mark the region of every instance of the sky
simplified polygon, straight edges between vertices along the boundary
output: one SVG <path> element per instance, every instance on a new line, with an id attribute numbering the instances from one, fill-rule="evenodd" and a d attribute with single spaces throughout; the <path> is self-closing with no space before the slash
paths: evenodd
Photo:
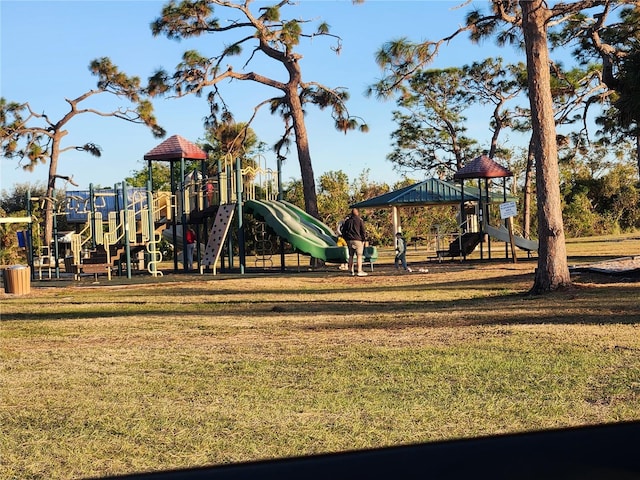
<path id="1" fill-rule="evenodd" d="M 123 71 L 144 81 L 160 67 L 171 72 L 186 50 L 195 49 L 209 58 L 219 54 L 225 44 L 237 39 L 237 35 L 217 37 L 212 35 L 180 41 L 152 36 L 149 25 L 160 13 L 165 1 L 147 0 L 74 1 L 62 0 L 0 0 L 0 95 L 9 101 L 29 102 L 33 109 L 57 120 L 69 110 L 65 98 L 75 98 L 96 86 L 96 79 L 87 68 L 93 59 L 107 57 Z M 352 181 L 367 170 L 369 180 L 392 185 L 403 177 L 385 157 L 392 151 L 391 134 L 395 128 L 392 118 L 394 101 L 380 101 L 363 93 L 383 74 L 375 62 L 375 53 L 385 42 L 403 37 L 416 41 L 438 39 L 450 34 L 463 24 L 465 13 L 475 6 L 486 9 L 486 0 L 459 7 L 461 0 L 369 0 L 358 6 L 348 0 L 300 0 L 297 5 L 283 9 L 282 17 L 310 19 L 313 26 L 323 21 L 330 25 L 332 33 L 342 38 L 342 50 L 339 56 L 330 48 L 335 44 L 328 38 L 318 37 L 300 44 L 303 79 L 334 87 L 346 87 L 351 95 L 347 106 L 351 114 L 363 118 L 369 127 L 369 133 L 335 131 L 329 112 L 310 107 L 306 117 L 315 179 L 325 172 L 343 170 Z M 90 185 L 111 186 L 144 167 L 143 156 L 163 140 L 154 138 L 148 128 L 120 120 L 83 114 L 69 122 L 64 145 L 81 145 L 91 141 L 102 148 L 102 156 L 98 159 L 84 152 L 69 151 L 61 157 L 58 174 L 72 176 L 82 190 Z M 154 100 L 155 114 L 169 136 L 178 134 L 195 143 L 204 137 L 203 119 L 208 113 L 207 99 L 190 96 L 178 99 L 162 98 Z M 474 46 L 462 35 L 444 47 L 433 68 L 461 66 L 496 54 L 510 61 L 523 60 L 524 54 L 511 47 L 499 49 L 490 41 Z M 255 105 L 274 93 L 251 82 L 235 82 L 220 85 L 237 122 L 248 121 Z M 0 188 L 8 191 L 17 183 L 46 183 L 48 167 L 42 163 L 32 172 L 24 172 L 16 161 L 1 158 Z M 282 132 L 282 121 L 265 111 L 260 113 L 252 125 L 260 140 L 272 146 Z M 468 133 L 488 148 L 490 134 L 487 116 L 468 112 Z M 83 104 L 109 110 L 129 104 L 111 95 L 102 94 Z M 293 149 L 284 164 L 282 177 L 285 182 L 300 178 L 299 164 Z M 282 78 L 282 67 L 257 59 L 246 69 Z M 268 148 L 263 161 L 268 168 L 276 169 L 275 155 Z M 216 9 L 216 16 L 225 21 L 235 18 L 229 9 Z M 255 1 L 254 6 L 267 5 L 265 1 Z"/>

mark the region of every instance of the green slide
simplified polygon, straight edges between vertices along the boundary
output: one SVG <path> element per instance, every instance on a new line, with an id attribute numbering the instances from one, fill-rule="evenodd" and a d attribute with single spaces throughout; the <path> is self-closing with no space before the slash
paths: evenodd
<path id="1" fill-rule="evenodd" d="M 344 246 L 336 246 L 337 237 L 329 227 L 294 205 L 284 201 L 262 200 L 247 200 L 244 205 L 245 210 L 265 221 L 274 232 L 293 246 L 296 250 L 327 262 L 346 263 L 348 259 L 348 249 Z"/>

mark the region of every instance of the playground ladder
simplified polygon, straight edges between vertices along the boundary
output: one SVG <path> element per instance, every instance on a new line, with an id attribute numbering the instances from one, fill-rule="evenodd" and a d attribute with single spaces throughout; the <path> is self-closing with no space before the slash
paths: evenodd
<path id="1" fill-rule="evenodd" d="M 163 276 L 163 272 L 158 269 L 158 265 L 162 260 L 162 254 L 159 250 L 158 245 L 162 238 L 160 233 L 154 231 L 152 239 L 147 243 L 146 248 L 149 255 L 149 259 L 147 269 L 154 277 Z"/>
<path id="2" fill-rule="evenodd" d="M 212 266 L 214 276 L 216 273 L 216 266 L 222 250 L 226 236 L 228 232 L 235 209 L 236 203 L 224 204 L 219 206 L 209 237 L 200 268 L 201 275 L 205 266 Z"/>

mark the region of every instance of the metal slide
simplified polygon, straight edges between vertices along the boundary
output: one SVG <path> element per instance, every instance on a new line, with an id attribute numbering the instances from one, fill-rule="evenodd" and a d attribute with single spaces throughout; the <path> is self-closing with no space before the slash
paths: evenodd
<path id="1" fill-rule="evenodd" d="M 511 242 L 508 230 L 503 226 L 496 228 L 490 225 L 486 224 L 484 226 L 484 231 L 492 237 L 496 238 L 496 239 L 507 243 Z M 539 246 L 538 241 L 534 240 L 529 240 L 524 238 L 520 236 L 514 235 L 514 244 L 518 247 L 524 250 L 529 251 L 537 251 Z"/>
<path id="2" fill-rule="evenodd" d="M 294 205 L 284 201 L 264 200 L 247 200 L 244 205 L 244 209 L 260 219 L 264 220 L 275 233 L 293 246 L 296 250 L 327 262 L 346 263 L 348 259 L 348 249 L 344 246 L 336 246 L 337 238 L 330 228 Z"/>

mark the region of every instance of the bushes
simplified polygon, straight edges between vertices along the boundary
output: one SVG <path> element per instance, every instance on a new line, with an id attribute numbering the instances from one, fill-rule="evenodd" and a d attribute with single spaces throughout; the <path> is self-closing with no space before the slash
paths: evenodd
<path id="1" fill-rule="evenodd" d="M 563 186 L 564 198 L 563 214 L 566 236 L 573 237 L 612 234 L 634 231 L 640 228 L 640 187 L 638 180 L 637 173 L 632 165 L 627 163 L 614 164 L 605 174 L 598 177 L 594 177 L 590 175 L 575 175 Z"/>

